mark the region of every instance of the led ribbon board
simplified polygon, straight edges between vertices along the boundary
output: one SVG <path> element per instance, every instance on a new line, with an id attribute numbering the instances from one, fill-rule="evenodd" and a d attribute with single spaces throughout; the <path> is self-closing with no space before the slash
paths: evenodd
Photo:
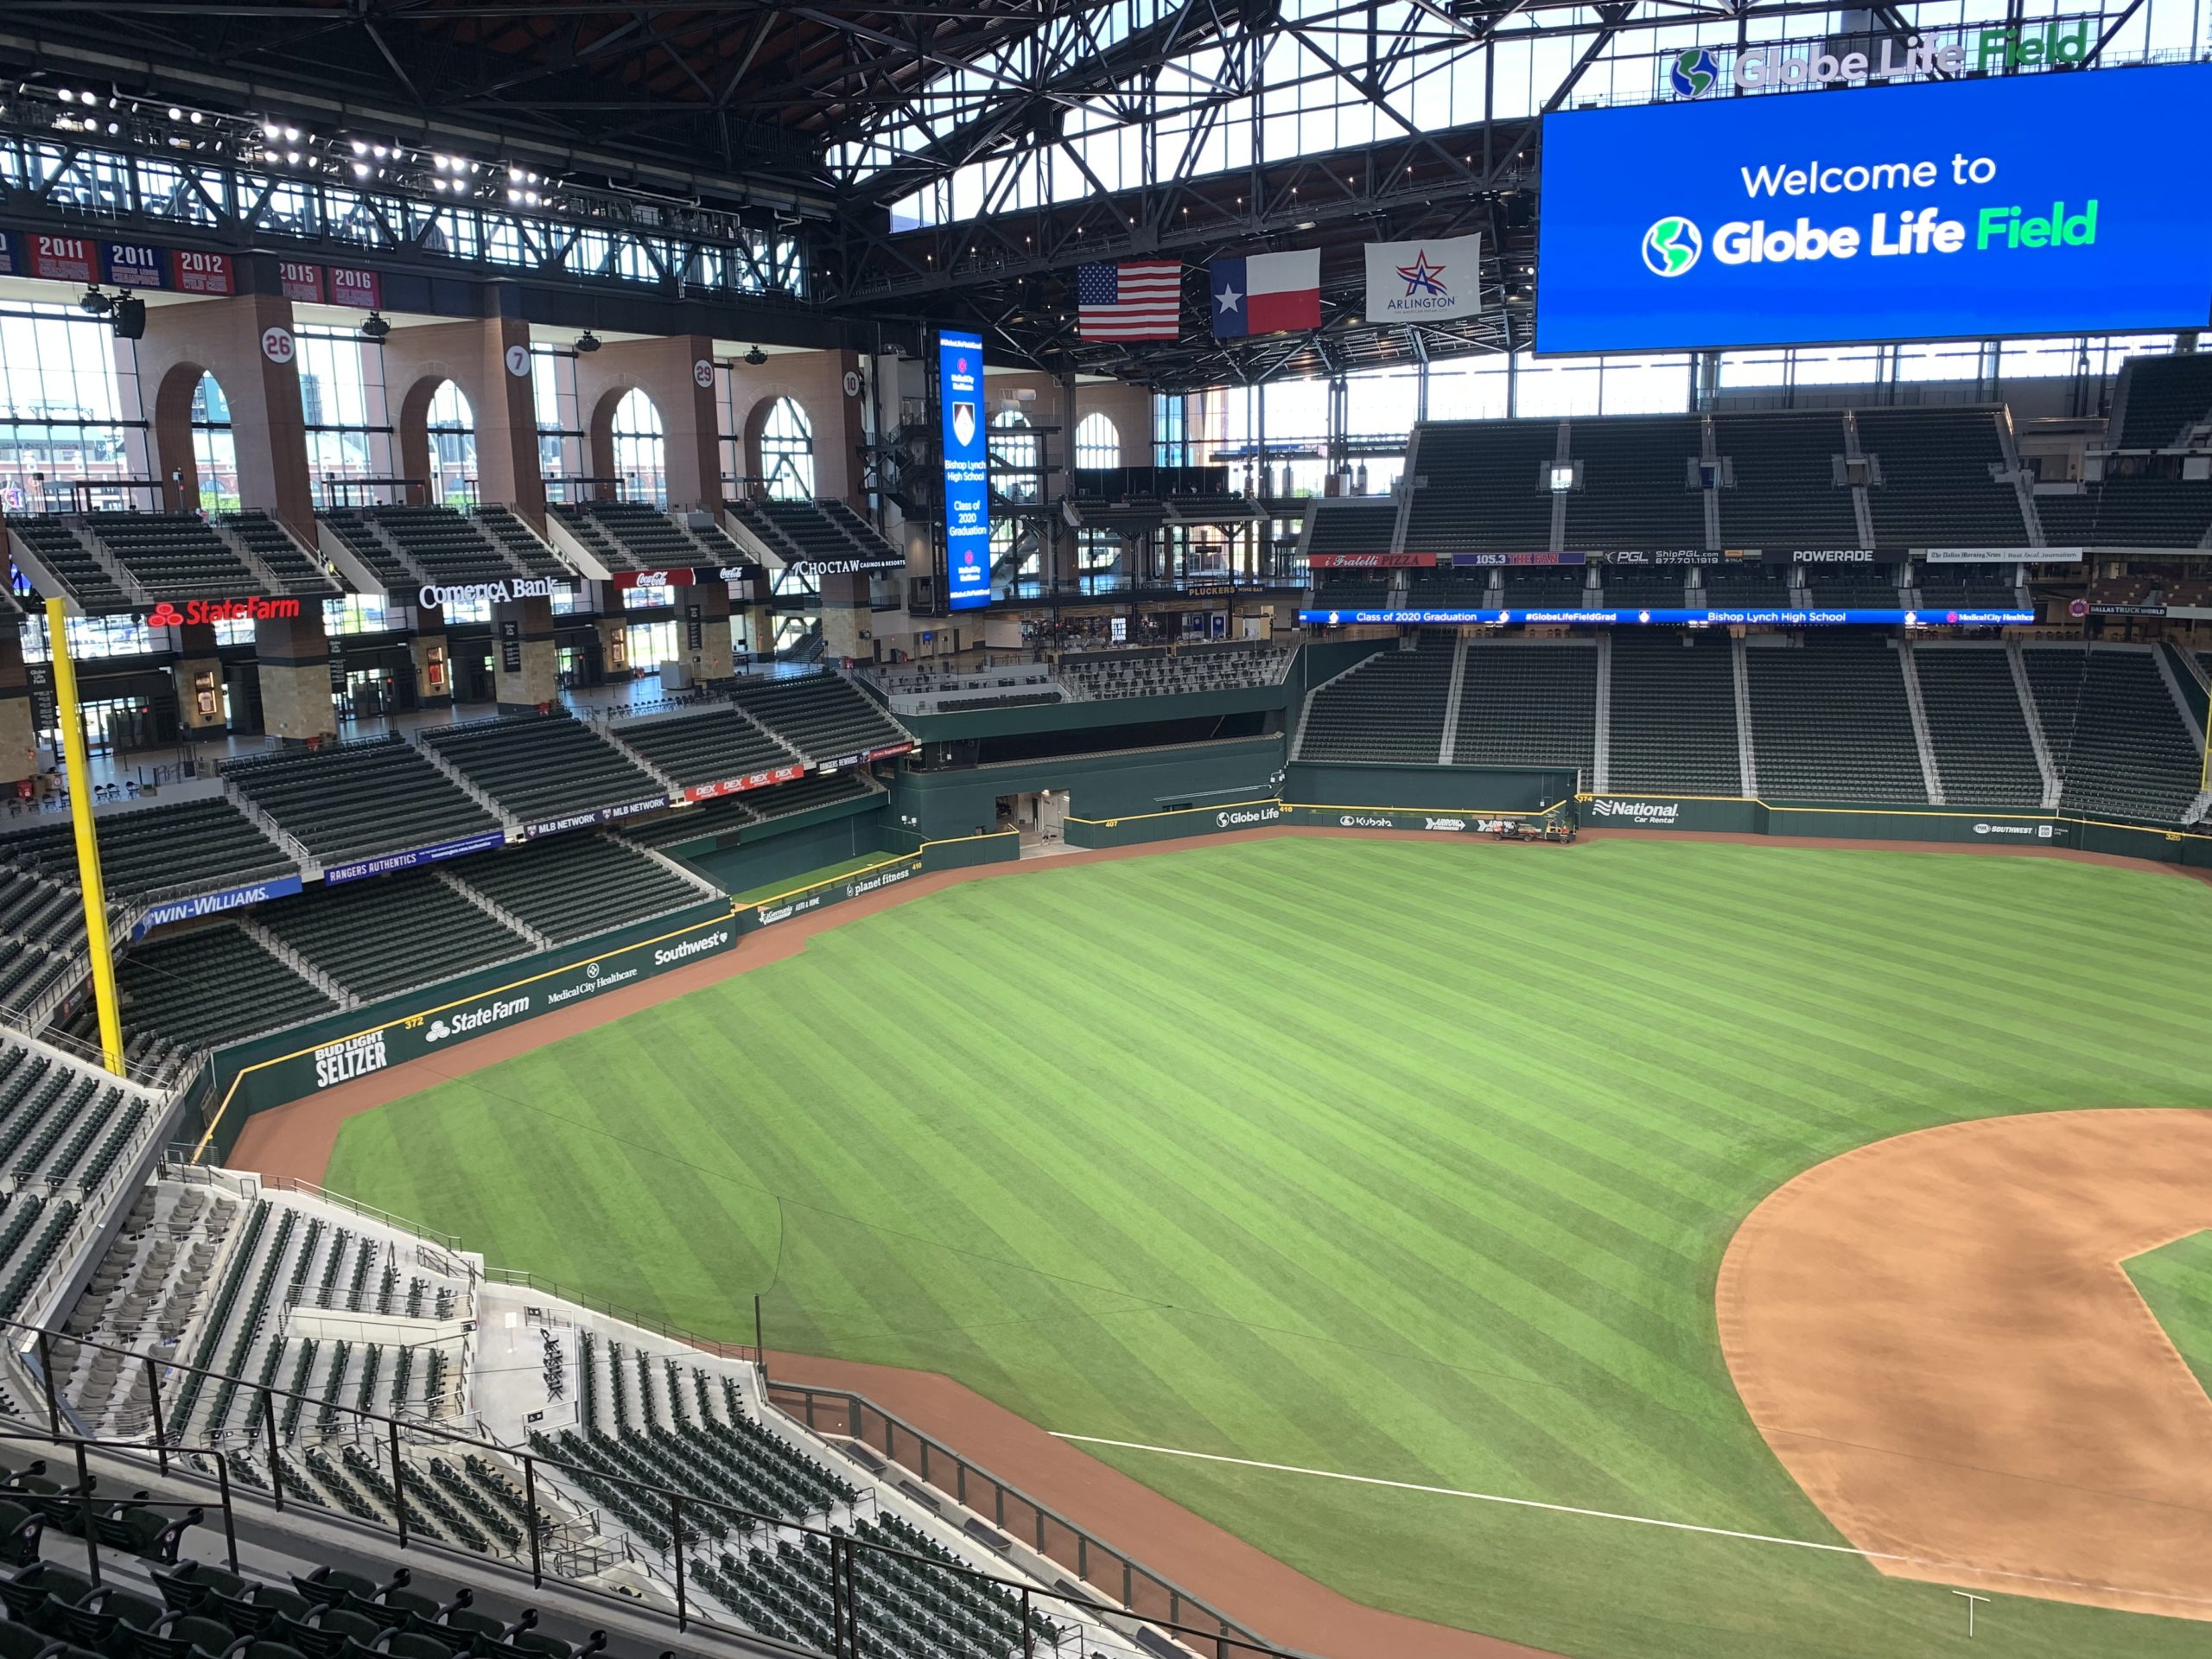
<path id="1" fill-rule="evenodd" d="M 2212 321 L 2212 192 L 2158 157 L 2180 157 L 2200 145 L 2212 99 L 2212 63 L 1869 87 L 1819 96 L 1791 93 L 1554 114 L 1543 119 L 1535 346 L 1541 354 L 2195 328 Z"/>
<path id="2" fill-rule="evenodd" d="M 986 422 L 982 397 L 983 375 L 982 342 L 978 334 L 943 331 L 939 334 L 939 395 L 942 420 L 949 607 L 955 610 L 980 607 L 989 602 L 991 560 Z"/>

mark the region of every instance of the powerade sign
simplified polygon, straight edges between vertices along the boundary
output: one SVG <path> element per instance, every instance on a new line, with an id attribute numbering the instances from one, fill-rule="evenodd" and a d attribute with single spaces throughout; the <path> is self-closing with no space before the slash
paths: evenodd
<path id="1" fill-rule="evenodd" d="M 182 921 L 194 920 L 300 893 L 303 884 L 297 875 L 289 875 L 155 905 L 133 926 L 130 938 L 135 941 L 157 928 Z"/>
<path id="2" fill-rule="evenodd" d="M 2186 155 L 2199 148 L 2212 95 L 2212 64 L 1874 87 L 1847 98 L 1758 97 L 1553 114 L 1544 118 L 1535 345 L 1541 354 L 2202 327 L 2212 319 L 2212 193 L 2141 158 Z"/>
<path id="3" fill-rule="evenodd" d="M 941 406 L 949 605 L 954 610 L 980 607 L 989 603 L 991 559 L 986 419 L 983 404 L 982 344 L 978 334 L 941 331 L 939 334 L 939 395 Z"/>
<path id="4" fill-rule="evenodd" d="M 1757 608 L 1682 607 L 1542 609 L 1471 608 L 1357 608 L 1299 611 L 1300 625 L 1490 626 L 1511 625 L 1608 626 L 1756 626 L 1789 627 L 1850 626 L 1901 626 L 1910 628 L 2028 626 L 2037 620 L 2032 609 Z"/>
<path id="5" fill-rule="evenodd" d="M 325 867 L 323 878 L 326 887 L 412 868 L 505 845 L 505 831 L 493 830 L 467 837 Z"/>

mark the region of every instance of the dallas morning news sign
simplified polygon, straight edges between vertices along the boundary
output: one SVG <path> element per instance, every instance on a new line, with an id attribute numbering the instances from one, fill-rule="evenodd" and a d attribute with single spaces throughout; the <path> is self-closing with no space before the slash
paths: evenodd
<path id="1" fill-rule="evenodd" d="M 1555 113 L 1544 118 L 1535 347 L 1540 353 L 1638 352 L 1894 340 L 2117 333 L 2204 327 L 2212 319 L 2212 190 L 2148 159 L 2198 153 L 2212 97 L 2212 63 L 2111 71 L 1884 86 L 1847 98 L 1756 97 Z"/>
<path id="2" fill-rule="evenodd" d="M 989 601 L 991 562 L 986 417 L 983 404 L 982 343 L 978 334 L 941 330 L 938 358 L 949 607 L 957 610 L 981 607 Z"/>
<path id="3" fill-rule="evenodd" d="M 1299 611 L 1300 624 L 1432 626 L 1531 624 L 1595 626 L 1692 625 L 1796 627 L 1844 626 L 1901 626 L 1908 627 L 1974 627 L 2032 625 L 2037 618 L 2032 609 L 1745 608 L 1643 607 L 1573 609 L 1379 608 Z"/>

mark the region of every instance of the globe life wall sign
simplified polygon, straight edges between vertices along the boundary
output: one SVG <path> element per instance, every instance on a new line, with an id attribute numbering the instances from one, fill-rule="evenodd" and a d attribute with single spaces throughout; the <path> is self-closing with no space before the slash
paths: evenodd
<path id="1" fill-rule="evenodd" d="M 1535 346 L 1541 355 L 2200 328 L 2212 321 L 2212 194 L 2164 168 L 2125 164 L 2120 157 L 2187 154 L 2200 145 L 2212 94 L 2212 63 L 1873 86 L 1848 98 L 1766 96 L 1556 113 L 1543 119 Z"/>

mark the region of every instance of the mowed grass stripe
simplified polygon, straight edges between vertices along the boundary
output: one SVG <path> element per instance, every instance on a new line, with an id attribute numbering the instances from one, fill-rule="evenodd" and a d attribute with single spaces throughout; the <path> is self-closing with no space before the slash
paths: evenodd
<path id="1" fill-rule="evenodd" d="M 1834 1535 L 1766 1452 L 1731 1389 L 1712 1330 L 1711 1281 L 1734 1223 L 1782 1179 L 1848 1147 L 1925 1124 L 2023 1107 L 2212 1103 L 2212 1046 L 2185 988 L 2212 963 L 2212 894 L 2160 875 L 2025 861 L 1612 841 L 1573 850 L 1283 839 L 968 884 L 815 938 L 802 955 L 351 1122 L 331 1183 L 457 1230 L 497 1261 L 556 1270 L 721 1335 L 750 1336 L 750 1296 L 764 1287 L 771 1343 L 944 1370 L 1050 1427 L 1806 1537 Z M 1948 1653 L 1956 1632 L 1867 1568 L 1773 1562 L 1641 1538 L 1103 1452 L 1099 1455 L 1355 1595 L 1582 1654 L 1675 1656 Z M 2083 1633 L 2121 1632 L 2129 1653 L 2180 1653 L 2167 1622 L 2001 1602 L 2007 1647 L 2034 1656 L 2098 1652 Z"/>

